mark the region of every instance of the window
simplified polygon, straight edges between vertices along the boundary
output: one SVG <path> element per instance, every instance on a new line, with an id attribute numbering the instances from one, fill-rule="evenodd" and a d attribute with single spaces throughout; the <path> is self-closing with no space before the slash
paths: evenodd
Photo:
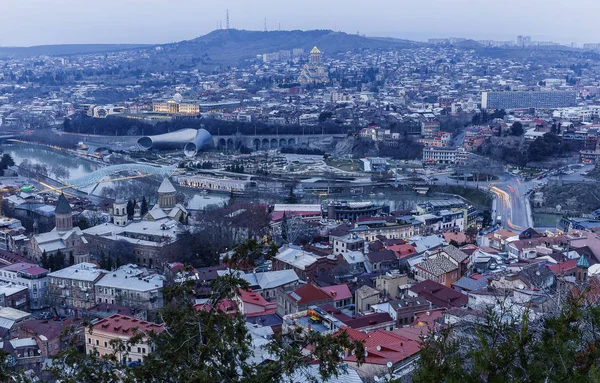
<path id="1" fill-rule="evenodd" d="M 96 340 L 96 344 L 98 347 L 99 343 L 99 341 L 97 338 Z"/>
<path id="2" fill-rule="evenodd" d="M 109 346 L 108 345 L 106 341 L 105 340 L 104 345 L 105 348 Z"/>
<path id="3" fill-rule="evenodd" d="M 92 343 L 92 339 L 90 338 L 88 338 L 88 343 L 91 344 Z"/>
<path id="4" fill-rule="evenodd" d="M 144 348 L 142 348 L 142 354 L 145 354 L 146 353 L 146 349 Z"/>

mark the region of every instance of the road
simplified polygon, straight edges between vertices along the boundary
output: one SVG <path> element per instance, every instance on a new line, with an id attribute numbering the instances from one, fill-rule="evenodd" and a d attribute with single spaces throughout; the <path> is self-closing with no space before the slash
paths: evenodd
<path id="1" fill-rule="evenodd" d="M 484 188 L 492 192 L 496 197 L 494 203 L 492 215 L 493 219 L 500 215 L 502 222 L 504 228 L 520 231 L 534 226 L 531 207 L 528 202 L 528 190 L 535 190 L 541 182 L 546 182 L 546 178 L 535 180 L 524 181 L 522 177 L 513 175 L 507 172 L 497 180 L 488 183 L 484 182 L 466 181 L 450 178 L 450 174 L 442 173 L 434 176 L 437 178 L 436 184 L 455 184 L 475 188 Z M 582 167 L 578 166 L 572 166 L 573 173 L 560 175 L 560 179 L 569 182 L 582 182 L 586 179 L 582 174 L 592 169 L 594 165 L 586 165 Z M 559 176 L 553 176 L 554 179 Z"/>

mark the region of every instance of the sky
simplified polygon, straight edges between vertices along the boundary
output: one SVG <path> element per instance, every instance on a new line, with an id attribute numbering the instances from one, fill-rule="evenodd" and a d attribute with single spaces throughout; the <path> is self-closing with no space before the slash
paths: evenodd
<path id="1" fill-rule="evenodd" d="M 225 11 L 229 9 L 231 28 L 256 30 L 263 30 L 266 17 L 267 29 L 329 29 L 351 33 L 359 32 L 368 36 L 385 36 L 418 40 L 441 37 L 461 37 L 477 39 L 515 40 L 517 35 L 531 35 L 533 40 L 552 41 L 568 44 L 572 43 L 600 42 L 600 28 L 595 28 L 593 19 L 600 11 L 600 0 L 350 0 L 101 0 L 0 0 L 0 46 L 23 46 L 74 43 L 142 43 L 157 44 L 191 39 L 216 29 L 220 20 L 225 28 Z"/>

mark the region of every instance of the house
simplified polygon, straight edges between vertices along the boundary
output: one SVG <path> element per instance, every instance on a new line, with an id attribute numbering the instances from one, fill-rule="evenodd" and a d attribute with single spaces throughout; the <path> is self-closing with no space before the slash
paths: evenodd
<path id="1" fill-rule="evenodd" d="M 12 283 L 0 282 L 0 307 L 10 307 L 15 309 L 24 310 L 29 310 L 29 296 L 27 287 L 21 285 L 17 285 Z"/>
<path id="2" fill-rule="evenodd" d="M 11 265 L 0 268 L 0 281 L 14 283 L 14 284 L 27 287 L 29 298 L 29 308 L 33 310 L 43 308 L 48 306 L 48 270 L 31 263 L 18 262 Z"/>
<path id="3" fill-rule="evenodd" d="M 398 259 L 405 259 L 417 255 L 417 251 L 413 245 L 408 243 L 404 243 L 402 244 L 386 245 L 386 248 L 393 251 Z"/>
<path id="4" fill-rule="evenodd" d="M 260 293 L 265 299 L 270 300 L 276 299 L 276 293 L 279 288 L 281 288 L 287 291 L 295 289 L 299 284 L 299 280 L 298 276 L 294 270 L 289 269 L 287 270 L 283 270 L 249 273 L 243 273 L 238 271 L 240 277 L 246 281 L 253 292 Z M 231 270 L 217 270 L 217 275 L 221 276 L 233 271 Z"/>
<path id="5" fill-rule="evenodd" d="M 41 350 L 35 338 L 14 338 L 7 341 L 0 342 L 0 350 L 11 356 L 6 358 L 8 360 L 14 360 L 14 369 L 23 371 L 30 370 L 40 371 L 44 360 Z"/>
<path id="6" fill-rule="evenodd" d="M 108 272 L 99 268 L 96 264 L 88 263 L 80 263 L 48 274 L 49 281 L 48 296 L 49 303 L 54 306 L 61 312 L 76 314 L 81 310 L 90 308 L 96 304 L 95 295 L 95 284 Z"/>
<path id="7" fill-rule="evenodd" d="M 108 303 L 142 310 L 151 311 L 159 309 L 163 307 L 163 288 L 164 278 L 158 274 L 150 275 L 146 269 L 133 264 L 127 264 L 112 272 L 107 273 L 99 280 L 94 284 L 95 299 L 97 303 Z"/>
<path id="8" fill-rule="evenodd" d="M 453 289 L 431 280 L 424 280 L 412 286 L 409 290 L 409 295 L 414 297 L 418 296 L 423 298 L 430 302 L 437 307 L 441 308 L 464 307 L 468 302 L 468 297 L 465 295 Z"/>
<path id="9" fill-rule="evenodd" d="M 20 338 L 32 338 L 36 339 L 41 351 L 43 357 L 51 357 L 70 346 L 70 341 L 74 341 L 75 344 L 84 347 L 84 328 L 82 318 L 65 318 L 67 319 L 57 321 L 44 319 L 33 319 L 29 320 L 22 325 L 18 332 Z M 73 330 L 67 337 L 62 332 L 69 327 Z"/>
<path id="10" fill-rule="evenodd" d="M 25 323 L 31 318 L 31 314 L 20 310 L 8 307 L 0 307 L 0 339 L 8 339 L 16 337 L 21 326 Z"/>
<path id="11" fill-rule="evenodd" d="M 367 266 L 372 272 L 383 271 L 383 272 L 399 268 L 399 262 L 394 251 L 385 249 L 380 251 L 370 251 L 366 256 L 366 260 Z"/>
<path id="12" fill-rule="evenodd" d="M 292 291 L 287 293 L 282 289 L 280 288 L 278 292 L 277 309 L 278 313 L 283 316 L 300 312 L 308 309 L 309 306 L 316 306 L 329 303 L 330 305 L 335 301 L 332 297 L 317 287 L 311 284 L 306 284 Z"/>
<path id="13" fill-rule="evenodd" d="M 389 272 L 376 277 L 375 282 L 375 286 L 377 290 L 381 291 L 384 296 L 395 297 L 399 296 L 401 288 L 407 286 L 409 282 L 408 276 L 406 274 L 402 274 L 396 271 L 397 272 Z"/>
<path id="14" fill-rule="evenodd" d="M 355 291 L 355 304 L 357 313 L 361 313 L 370 311 L 372 305 L 379 303 L 380 297 L 380 291 L 366 285 L 364 285 Z"/>
<path id="15" fill-rule="evenodd" d="M 415 265 L 415 277 L 418 281 L 431 280 L 438 282 L 449 287 L 461 277 L 467 270 L 471 259 L 468 255 L 456 247 L 450 245 L 443 248 L 439 248 L 434 252 L 430 253 L 422 262 Z"/>
<path id="16" fill-rule="evenodd" d="M 247 290 L 239 289 L 235 299 L 238 303 L 239 311 L 246 316 L 253 316 L 273 314 L 277 311 L 277 302 L 267 302 L 264 297 L 258 293 L 251 290 Z"/>
<path id="17" fill-rule="evenodd" d="M 333 305 L 338 309 L 345 308 L 351 305 L 353 301 L 353 296 L 347 284 L 341 284 L 339 285 L 321 287 L 320 289 L 331 297 L 334 301 Z"/>
<path id="18" fill-rule="evenodd" d="M 405 369 L 410 368 L 415 361 L 420 350 L 420 343 L 405 337 L 394 332 L 381 329 L 368 333 L 361 332 L 350 328 L 344 328 L 339 331 L 344 332 L 353 340 L 363 342 L 367 352 L 363 363 L 359 363 L 357 355 L 352 355 L 349 351 L 345 356 L 343 360 L 352 369 L 356 370 L 362 379 L 366 381 L 371 381 L 377 376 L 378 378 L 390 373 L 397 373 Z"/>
<path id="19" fill-rule="evenodd" d="M 273 270 L 294 270 L 299 278 L 304 281 L 312 281 L 317 273 L 330 271 L 336 269 L 339 264 L 337 255 L 328 255 L 322 256 L 293 245 L 290 245 L 281 249 L 273 261 Z"/>
<path id="20" fill-rule="evenodd" d="M 91 326 L 89 331 L 85 330 L 85 341 L 86 353 L 90 354 L 94 353 L 99 356 L 110 355 L 114 352 L 114 347 L 111 342 L 116 341 L 127 342 L 137 334 L 144 334 L 144 337 L 137 343 L 133 345 L 127 345 L 127 351 L 124 353 L 115 353 L 119 363 L 143 362 L 144 357 L 153 351 L 153 347 L 148 342 L 148 336 L 152 333 L 160 333 L 165 330 L 162 326 L 155 323 L 144 321 L 124 315 L 115 314 L 107 318 L 102 319 Z"/>

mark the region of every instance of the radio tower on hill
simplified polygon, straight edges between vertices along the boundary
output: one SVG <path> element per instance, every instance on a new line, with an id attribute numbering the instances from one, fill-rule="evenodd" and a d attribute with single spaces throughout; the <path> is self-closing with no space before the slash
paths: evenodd
<path id="1" fill-rule="evenodd" d="M 229 12 L 227 8 L 226 13 L 226 29 L 228 30 L 230 29 L 229 16 Z"/>

